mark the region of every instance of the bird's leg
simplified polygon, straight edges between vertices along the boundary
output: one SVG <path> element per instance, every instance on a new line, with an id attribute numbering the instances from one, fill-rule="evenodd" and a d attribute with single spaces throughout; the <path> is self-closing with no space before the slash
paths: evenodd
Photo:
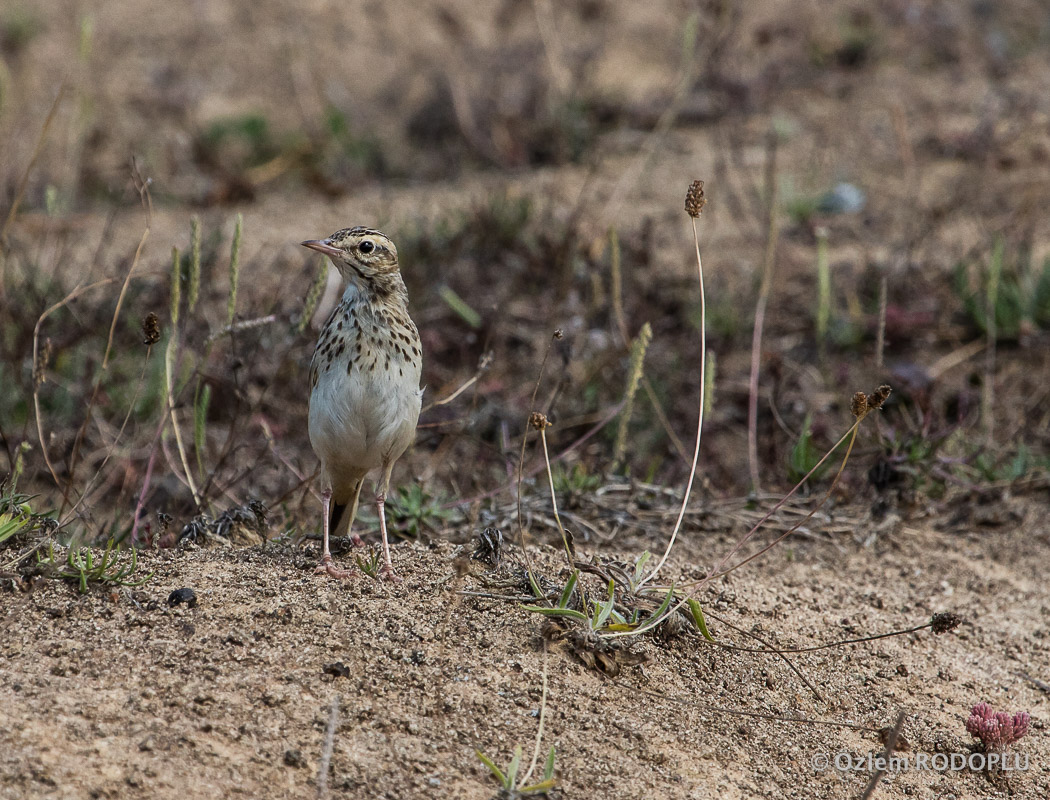
<path id="1" fill-rule="evenodd" d="M 385 502 L 392 464 L 384 465 L 382 482 L 376 493 L 376 500 L 381 530 L 384 564 L 380 571 L 380 575 L 385 579 L 398 584 L 403 581 L 395 572 L 392 565 L 385 518 Z"/>
<path id="2" fill-rule="evenodd" d="M 314 572 L 321 573 L 326 573 L 332 577 L 339 578 L 346 578 L 353 574 L 352 571 L 340 569 L 334 564 L 329 545 L 329 516 L 332 492 L 329 486 L 322 493 L 323 519 L 323 551 L 322 560 Z"/>
<path id="3" fill-rule="evenodd" d="M 353 523 L 356 519 L 361 490 L 364 482 L 363 479 L 358 481 L 353 494 L 353 500 L 350 513 L 350 521 L 346 531 L 353 547 L 362 548 L 366 546 L 365 543 L 359 535 L 352 532 L 352 527 Z"/>

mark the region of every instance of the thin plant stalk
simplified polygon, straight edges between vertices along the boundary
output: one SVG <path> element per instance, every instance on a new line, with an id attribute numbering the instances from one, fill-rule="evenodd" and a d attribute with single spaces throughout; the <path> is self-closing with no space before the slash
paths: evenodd
<path id="1" fill-rule="evenodd" d="M 537 764 L 541 749 L 541 745 L 544 729 L 548 689 L 548 651 L 546 639 L 543 643 L 543 660 L 541 702 L 539 712 L 538 725 L 533 754 L 529 767 L 521 780 L 521 785 L 527 785 L 532 774 Z"/>
<path id="2" fill-rule="evenodd" d="M 700 390 L 698 420 L 694 451 L 689 476 L 676 522 L 666 548 L 660 560 L 649 575 L 639 582 L 639 589 L 655 577 L 669 556 L 681 527 L 688 504 L 697 468 L 700 448 L 705 406 L 706 391 L 706 305 L 703 273 L 696 222 L 696 217 L 691 217 L 693 235 L 697 261 L 700 292 L 700 310 L 701 314 L 700 327 L 701 346 L 700 375 Z"/>
<path id="3" fill-rule="evenodd" d="M 859 426 L 865 417 L 875 408 L 881 407 L 881 402 L 885 400 L 885 395 L 876 406 L 866 405 L 854 412 L 856 418 L 854 424 L 809 472 L 738 542 L 736 546 L 719 561 L 703 579 L 682 585 L 681 589 L 685 589 L 684 595 L 680 601 L 667 609 L 665 613 L 649 620 L 634 629 L 625 631 L 616 631 L 600 634 L 605 638 L 638 635 L 659 625 L 664 619 L 680 610 L 695 600 L 694 594 L 708 584 L 714 578 L 727 573 L 747 563 L 771 548 L 795 531 L 810 518 L 829 498 L 837 485 L 851 454 Z M 720 571 L 722 567 L 793 494 L 813 475 L 848 437 L 850 442 L 839 468 L 827 492 L 820 502 L 807 515 L 771 544 L 728 569 Z M 886 389 L 887 395 L 890 387 L 880 387 Z"/>
<path id="4" fill-rule="evenodd" d="M 1004 244 L 1000 236 L 996 241 L 992 251 L 986 294 L 987 309 L 986 314 L 986 338 L 987 346 L 985 354 L 984 377 L 981 396 L 981 407 L 982 419 L 987 445 L 990 449 L 994 444 L 994 419 L 993 414 L 996 359 L 997 331 L 996 313 L 1000 281 L 1002 271 Z"/>
<path id="5" fill-rule="evenodd" d="M 815 231 L 817 243 L 816 261 L 817 279 L 817 290 L 816 329 L 820 357 L 822 361 L 827 357 L 827 337 L 830 323 L 831 311 L 831 281 L 830 268 L 828 260 L 828 229 L 823 226 L 818 226 Z"/>
<path id="6" fill-rule="evenodd" d="M 69 462 L 69 474 L 73 476 L 83 438 L 91 419 L 103 378 L 107 371 L 112 350 L 115 332 L 127 291 L 146 242 L 150 234 L 150 230 L 148 226 L 144 231 L 137 248 L 131 265 L 121 287 L 111 321 L 107 341 L 101 366 L 93 387 L 92 393 L 87 403 L 84 420 L 76 436 Z M 63 504 L 67 501 L 69 484 L 63 490 Z"/>
<path id="7" fill-rule="evenodd" d="M 85 286 L 79 286 L 74 289 L 64 298 L 47 309 L 40 315 L 34 328 L 32 360 L 34 376 L 43 371 L 39 359 L 39 344 L 40 332 L 43 322 L 52 314 L 82 294 L 93 289 L 112 283 L 114 279 L 107 278 Z M 39 383 L 34 378 L 33 395 L 34 411 L 38 436 L 45 462 L 57 487 L 61 488 L 62 484 L 58 478 L 50 456 L 43 430 L 43 425 L 39 400 Z"/>
<path id="8" fill-rule="evenodd" d="M 173 248 L 172 263 L 171 316 L 171 332 L 165 352 L 165 385 L 167 396 L 168 408 L 177 447 L 185 477 L 185 482 L 190 489 L 197 509 L 203 508 L 202 499 L 192 473 L 175 411 L 175 399 L 173 369 L 178 342 L 178 329 L 180 290 L 180 275 L 178 251 Z"/>
<path id="9" fill-rule="evenodd" d="M 748 427 L 748 461 L 753 492 L 760 492 L 760 485 L 757 444 L 758 382 L 765 315 L 773 280 L 778 231 L 777 177 L 776 173 L 777 155 L 777 141 L 775 132 L 771 132 L 768 145 L 765 182 L 768 201 L 767 235 L 762 277 L 756 306 L 753 333 L 749 382 Z"/>
<path id="10" fill-rule="evenodd" d="M 136 386 L 123 421 L 107 451 L 105 456 L 80 496 L 60 520 L 58 528 L 60 529 L 69 523 L 80 504 L 94 491 L 96 482 L 101 478 L 102 473 L 112 456 L 124 432 L 137 403 L 142 389 L 145 383 L 145 378 L 152 346 L 149 346 Z"/>
<path id="11" fill-rule="evenodd" d="M 525 529 L 522 521 L 521 486 L 524 476 L 524 464 L 529 430 L 533 427 L 531 414 L 522 438 L 522 446 L 520 452 L 515 490 L 517 518 L 517 522 L 522 552 L 526 562 L 526 570 L 530 580 L 535 581 L 531 560 L 526 546 Z M 554 340 L 562 338 L 562 331 L 558 328 L 549 341 L 542 360 L 530 401 L 530 407 L 534 407 L 539 388 Z"/>
<path id="12" fill-rule="evenodd" d="M 28 184 L 29 177 L 40 155 L 49 130 L 66 90 L 67 86 L 63 84 L 59 89 L 57 93 L 42 127 L 29 162 L 18 183 L 9 211 L 0 229 L 0 246 L 5 243 L 8 230 L 17 213 Z M 4 271 L 5 260 L 0 257 L 0 298 L 6 298 L 6 283 Z"/>
<path id="13" fill-rule="evenodd" d="M 548 423 L 544 420 L 539 429 L 547 475 L 551 494 L 551 499 L 554 517 L 562 539 L 570 569 L 573 569 L 573 553 L 568 534 L 562 524 L 558 508 L 545 432 Z"/>
<path id="14" fill-rule="evenodd" d="M 230 287 L 227 306 L 226 326 L 230 327 L 234 321 L 239 281 L 239 262 L 241 245 L 243 216 L 238 214 L 236 220 L 234 235 L 231 247 L 231 252 L 229 274 Z"/>

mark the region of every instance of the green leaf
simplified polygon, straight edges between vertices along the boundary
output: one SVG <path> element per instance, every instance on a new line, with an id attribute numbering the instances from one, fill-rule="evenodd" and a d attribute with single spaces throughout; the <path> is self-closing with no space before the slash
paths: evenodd
<path id="1" fill-rule="evenodd" d="M 447 285 L 442 285 L 438 291 L 441 298 L 462 320 L 472 328 L 476 329 L 481 327 L 482 321 L 481 315 L 476 311 L 458 294 L 453 289 Z"/>
<path id="2" fill-rule="evenodd" d="M 573 609 L 557 608 L 523 605 L 522 608 L 528 611 L 542 614 L 547 616 L 564 617 L 578 620 L 586 623 L 590 623 L 588 617 L 582 613 Z"/>
<path id="3" fill-rule="evenodd" d="M 635 563 L 633 580 L 632 583 L 632 589 L 636 588 L 643 576 L 645 564 L 651 559 L 652 555 L 647 549 L 638 558 Z"/>
<path id="4" fill-rule="evenodd" d="M 595 614 L 591 626 L 593 630 L 600 630 L 609 618 L 614 606 L 614 598 L 615 584 L 613 579 L 609 579 L 607 600 L 599 603 L 595 602 Z"/>
<path id="5" fill-rule="evenodd" d="M 517 745 L 514 750 L 514 754 L 510 764 L 507 770 L 507 788 L 514 789 L 522 758 L 523 749 L 521 745 Z"/>
<path id="6" fill-rule="evenodd" d="M 519 788 L 518 792 L 522 794 L 539 794 L 548 792 L 556 787 L 556 782 L 552 779 L 547 779 L 538 783 Z"/>
<path id="7" fill-rule="evenodd" d="M 693 598 L 687 598 L 687 604 L 690 610 L 693 621 L 700 633 L 710 642 L 715 643 L 714 639 L 707 628 L 705 619 L 699 602 Z"/>
<path id="8" fill-rule="evenodd" d="M 572 594 L 578 580 L 579 570 L 573 570 L 559 598 L 557 608 L 567 608 L 568 604 L 571 599 Z"/>
<path id="9" fill-rule="evenodd" d="M 198 386 L 198 394 L 194 406 L 194 443 L 199 475 L 204 478 L 203 457 L 205 442 L 207 414 L 211 396 L 211 385 L 205 382 L 202 387 L 199 381 Z"/>
<path id="10" fill-rule="evenodd" d="M 543 773 L 545 782 L 553 778 L 555 762 L 555 746 L 551 747 L 544 765 L 544 771 Z"/>
<path id="11" fill-rule="evenodd" d="M 497 779 L 503 788 L 508 789 L 512 788 L 509 784 L 506 776 L 495 763 L 479 750 L 475 749 L 475 754 Z"/>
<path id="12" fill-rule="evenodd" d="M 544 596 L 535 578 L 535 576 L 530 569 L 527 574 L 530 586 L 534 594 L 538 599 L 542 599 Z"/>

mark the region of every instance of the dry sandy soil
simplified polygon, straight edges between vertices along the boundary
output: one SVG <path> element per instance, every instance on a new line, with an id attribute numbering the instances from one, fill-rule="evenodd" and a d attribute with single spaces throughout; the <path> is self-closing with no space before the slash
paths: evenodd
<path id="1" fill-rule="evenodd" d="M 956 631 L 938 636 L 928 631 L 790 657 L 815 692 L 778 657 L 714 648 L 692 631 L 670 641 L 647 639 L 630 647 L 646 660 L 611 677 L 587 668 L 560 642 L 544 646 L 540 619 L 512 601 L 466 594 L 520 595 L 513 549 L 502 571 L 456 565 L 452 545 L 396 547 L 395 563 L 407 580 L 396 588 L 364 577 L 340 583 L 312 574 L 313 559 L 286 547 L 160 551 L 140 559 L 155 577 L 141 589 L 79 596 L 58 581 L 4 600 L 0 681 L 5 701 L 1 796 L 165 797 L 198 796 L 314 797 L 331 706 L 338 702 L 329 781 L 331 796 L 405 798 L 428 796 L 492 798 L 496 786 L 474 754 L 476 748 L 505 765 L 515 744 L 532 752 L 545 670 L 548 684 L 543 750 L 555 746 L 560 795 L 632 798 L 858 797 L 871 775 L 868 767 L 842 772 L 812 766 L 820 756 L 881 754 L 878 731 L 905 712 L 909 756 L 975 752 L 963 726 L 971 704 L 983 699 L 998 708 L 1033 710 L 1037 722 L 1018 748 L 1029 769 L 994 778 L 977 771 L 908 770 L 882 780 L 875 797 L 1042 798 L 1050 794 L 1050 750 L 1045 725 L 1046 691 L 1022 675 L 1045 677 L 1050 658 L 1050 607 L 1044 582 L 1046 536 L 1026 533 L 1039 509 L 1016 504 L 1020 524 L 1009 529 L 967 533 L 906 525 L 879 533 L 869 548 L 847 534 L 800 543 L 722 581 L 703 598 L 716 640 L 755 647 L 728 623 L 784 648 L 915 627 L 938 611 L 955 610 L 966 619 Z M 730 546 L 728 537 L 692 535 L 681 548 L 682 559 Z M 167 606 L 170 591 L 194 588 L 197 607 Z M 557 553 L 533 553 L 541 572 L 557 574 Z M 689 578 L 695 571 L 678 563 L 671 572 Z M 761 714 L 806 719 L 806 723 L 765 719 Z"/>
<path id="2" fill-rule="evenodd" d="M 63 508 L 60 541 L 126 535 L 156 449 L 157 407 L 145 402 L 114 444 L 137 375 L 157 397 L 163 344 L 143 359 L 138 320 L 168 310 L 171 247 L 187 251 L 190 215 L 202 217 L 207 265 L 200 310 L 182 320 L 187 372 L 214 390 L 202 450 L 211 512 L 257 497 L 271 513 L 262 543 L 142 548 L 143 586 L 77 590 L 34 566 L 43 531 L 0 547 L 0 797 L 490 797 L 500 790 L 474 750 L 505 766 L 518 745 L 530 762 L 543 713 L 541 753 L 556 748 L 555 796 L 615 798 L 1050 798 L 1050 525 L 1050 339 L 1045 322 L 999 343 L 990 427 L 980 422 L 984 340 L 951 288 L 955 265 L 985 263 L 997 237 L 1038 264 L 1050 253 L 1050 24 L 1042 2 L 698 2 L 459 2 L 15 2 L 0 11 L 1 271 L 0 477 L 14 471 L 21 442 L 28 443 L 20 485 L 39 510 Z M 763 351 L 759 441 L 765 490 L 786 491 L 791 450 L 808 421 L 821 448 L 847 426 L 849 393 L 890 382 L 896 391 L 876 426 L 868 426 L 830 502 L 792 538 L 699 594 L 716 647 L 691 629 L 632 640 L 604 672 L 529 611 L 511 489 L 524 419 L 539 406 L 552 418 L 551 449 L 584 478 L 560 498 L 583 559 L 634 561 L 643 550 L 663 552 L 688 470 L 666 428 L 691 450 L 698 393 L 695 264 L 682 198 L 691 178 L 705 178 L 711 200 L 701 222 L 717 389 L 705 425 L 700 476 L 680 540 L 661 578 L 702 579 L 779 495 L 747 499 L 747 393 L 755 289 L 766 246 L 768 167 L 782 197 L 777 265 Z M 317 514 L 302 388 L 315 330 L 291 332 L 317 266 L 295 244 L 357 222 L 395 232 L 424 345 L 429 400 L 449 395 L 492 353 L 490 371 L 456 403 L 430 412 L 394 480 L 425 487 L 457 514 L 434 519 L 422 541 L 395 544 L 396 587 L 361 576 L 343 583 L 315 576 Z M 1028 768 L 1009 772 L 907 768 L 865 791 L 872 769 L 819 768 L 840 754 L 879 756 L 881 730 L 903 715 L 908 758 L 976 752 L 963 723 L 977 702 L 1032 715 L 1031 731 L 1012 750 Z M 627 348 L 613 314 L 608 229 L 621 232 L 627 333 L 654 326 L 645 370 L 670 422 L 661 423 L 640 393 L 627 457 L 635 483 L 610 468 L 611 436 L 568 447 L 622 398 Z M 566 581 L 545 481 L 522 485 L 530 558 L 550 587 Z M 170 513 L 174 532 L 197 513 L 167 436 L 145 497 L 143 521 Z M 815 230 L 828 230 L 836 313 L 850 328 L 823 353 L 813 344 Z M 239 319 L 277 318 L 203 348 L 226 314 L 225 261 L 236 213 L 245 220 Z M 103 354 L 117 290 L 149 225 L 80 462 L 70 456 Z M 51 360 L 35 382 L 31 333 L 40 314 L 81 281 L 116 280 L 57 313 L 42 328 Z M 919 632 L 782 656 L 736 648 L 797 648 L 913 628 L 948 610 L 964 620 L 952 633 Z M 498 569 L 470 558 L 474 536 L 497 525 L 509 540 Z M 818 198 L 840 181 L 865 190 L 857 213 L 820 212 Z M 820 491 L 781 512 L 746 549 L 769 543 L 818 500 Z M 875 354 L 879 279 L 887 283 L 885 353 Z M 553 329 L 563 329 L 538 397 L 530 399 Z M 176 408 L 191 439 L 194 387 L 188 382 Z M 447 301 L 449 287 L 481 316 L 472 326 Z M 501 228 L 522 197 L 533 203 L 508 236 Z M 36 160 L 33 152 L 61 84 L 66 86 Z M 167 602 L 182 587 L 195 591 L 195 606 Z M 38 437 L 32 394 L 39 393 L 45 419 Z M 150 217 L 138 201 L 149 178 Z"/>

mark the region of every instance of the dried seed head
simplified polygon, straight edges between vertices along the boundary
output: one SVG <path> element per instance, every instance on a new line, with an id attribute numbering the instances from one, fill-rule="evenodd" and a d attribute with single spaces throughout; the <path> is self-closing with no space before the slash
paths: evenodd
<path id="1" fill-rule="evenodd" d="M 34 386 L 39 386 L 46 381 L 46 371 L 52 355 L 53 349 L 51 337 L 46 337 L 41 351 L 33 370 L 33 376 Z"/>
<path id="2" fill-rule="evenodd" d="M 158 315 L 154 312 L 149 312 L 142 320 L 143 343 L 151 346 L 159 342 L 161 335 L 161 330 Z"/>
<path id="3" fill-rule="evenodd" d="M 898 732 L 896 736 L 894 747 L 894 752 L 906 752 L 911 749 L 909 741 L 902 734 Z M 888 747 L 895 728 L 891 726 L 886 726 L 878 730 L 878 734 L 880 741 L 884 746 Z"/>
<path id="4" fill-rule="evenodd" d="M 856 392 L 851 399 L 850 410 L 854 417 L 859 419 L 867 413 L 868 409 L 868 396 L 863 392 Z"/>
<path id="5" fill-rule="evenodd" d="M 931 619 L 931 625 L 932 631 L 936 634 L 941 634 L 949 632 L 959 626 L 963 620 L 959 615 L 951 612 L 940 612 L 933 615 Z"/>
<path id="6" fill-rule="evenodd" d="M 556 339 L 561 340 L 564 335 L 563 330 L 559 328 L 554 331 L 553 336 Z"/>
<path id="7" fill-rule="evenodd" d="M 530 427 L 536 430 L 542 431 L 551 426 L 551 424 L 543 413 L 539 412 L 534 412 L 530 415 L 529 422 Z"/>
<path id="8" fill-rule="evenodd" d="M 704 193 L 704 181 L 700 180 L 695 180 L 691 183 L 687 193 L 685 203 L 685 209 L 689 216 L 695 218 L 700 216 L 704 206 L 707 202 Z"/>
<path id="9" fill-rule="evenodd" d="M 881 385 L 875 392 L 867 396 L 867 404 L 873 409 L 880 409 L 892 392 L 890 385 Z"/>

